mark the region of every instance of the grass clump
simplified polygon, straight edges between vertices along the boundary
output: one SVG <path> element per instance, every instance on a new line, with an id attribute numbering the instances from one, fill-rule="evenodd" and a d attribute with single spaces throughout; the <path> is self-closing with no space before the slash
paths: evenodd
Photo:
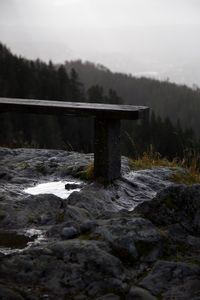
<path id="1" fill-rule="evenodd" d="M 92 163 L 90 164 L 83 169 L 85 170 L 82 170 L 76 173 L 76 176 L 83 180 L 88 180 L 90 181 L 94 179 L 94 164 Z"/>
<path id="2" fill-rule="evenodd" d="M 173 161 L 161 156 L 161 154 L 157 152 L 153 152 L 152 149 L 148 152 L 145 152 L 140 156 L 136 159 L 130 161 L 131 167 L 135 170 L 147 169 L 151 169 L 157 167 L 167 167 L 177 169 L 170 177 L 170 180 L 176 183 L 189 185 L 194 184 L 200 184 L 200 155 L 192 151 L 186 151 L 183 159 L 174 158 Z"/>
<path id="3" fill-rule="evenodd" d="M 57 214 L 56 217 L 56 223 L 59 223 L 57 224 L 62 223 L 63 223 L 65 218 L 65 212 L 61 212 Z"/>
<path id="4" fill-rule="evenodd" d="M 38 163 L 37 165 L 36 163 L 35 169 L 37 172 L 43 174 L 41 175 L 46 175 L 47 173 L 46 167 L 45 167 L 44 163 Z"/>
<path id="5" fill-rule="evenodd" d="M 186 170 L 186 172 L 182 172 L 178 171 L 170 176 L 170 180 L 176 183 L 181 184 L 179 183 L 188 185 L 195 184 L 199 184 L 200 182 L 200 174 L 199 172 L 189 171 L 191 170 Z"/>
<path id="6" fill-rule="evenodd" d="M 30 168 L 30 167 L 29 163 L 25 162 L 21 162 L 17 164 L 17 167 L 22 170 L 24 170 Z"/>
<path id="7" fill-rule="evenodd" d="M 131 159 L 131 166 L 132 168 L 137 170 L 146 169 L 151 169 L 155 167 L 177 167 L 177 162 L 176 160 L 170 161 L 166 158 L 162 158 L 160 154 L 156 152 L 155 153 L 151 152 L 147 153 L 148 152 L 144 152 L 143 155 L 134 160 Z"/>

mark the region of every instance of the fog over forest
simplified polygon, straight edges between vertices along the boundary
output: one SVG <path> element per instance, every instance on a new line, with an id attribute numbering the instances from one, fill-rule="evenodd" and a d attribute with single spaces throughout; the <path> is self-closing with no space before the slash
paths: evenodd
<path id="1" fill-rule="evenodd" d="M 196 84 L 200 86 L 200 2 L 196 0 L 171 0 L 167 1 L 155 0 L 50 0 L 0 0 L 0 41 L 10 47 L 14 53 L 33 59 L 38 57 L 46 62 L 50 59 L 56 62 L 79 59 L 91 61 L 102 64 L 114 71 L 124 72 L 139 76 L 145 75 L 161 79 L 169 78 L 169 80 L 190 85 Z"/>

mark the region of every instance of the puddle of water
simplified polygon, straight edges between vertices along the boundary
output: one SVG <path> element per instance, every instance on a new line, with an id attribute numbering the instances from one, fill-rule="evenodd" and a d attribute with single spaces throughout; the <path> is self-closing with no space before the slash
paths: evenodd
<path id="1" fill-rule="evenodd" d="M 45 240 L 45 236 L 41 230 L 33 229 L 29 229 L 19 233 L 5 230 L 0 230 L 0 253 L 2 253 L 6 255 L 18 252 L 18 253 L 23 251 L 29 248 L 34 245 L 38 245 L 40 243 Z"/>
<path id="2" fill-rule="evenodd" d="M 6 231 L 1 230 L 0 233 L 0 248 L 6 248 L 15 249 L 13 248 L 21 249 L 26 247 L 28 243 L 34 240 L 34 237 L 29 237 L 22 234 L 17 234 L 16 232 L 12 232 Z"/>
<path id="3" fill-rule="evenodd" d="M 51 182 L 39 184 L 33 187 L 28 188 L 22 191 L 24 191 L 24 192 L 32 195 L 45 194 L 53 194 L 63 199 L 67 199 L 72 192 L 76 191 L 80 191 L 80 188 L 75 188 L 72 186 L 78 185 L 76 186 L 83 184 L 80 182 L 76 182 L 62 181 L 58 181 L 56 182 Z M 70 189 L 65 189 L 65 185 L 69 186 L 70 188 L 70 185 L 74 188 Z"/>

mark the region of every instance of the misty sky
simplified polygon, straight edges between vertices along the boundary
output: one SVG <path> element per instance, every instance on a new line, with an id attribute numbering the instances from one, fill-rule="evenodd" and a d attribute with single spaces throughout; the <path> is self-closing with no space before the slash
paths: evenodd
<path id="1" fill-rule="evenodd" d="M 47 61 L 51 59 L 55 62 L 63 62 L 67 60 L 79 58 L 103 64 L 115 71 L 121 71 L 135 74 L 146 73 L 159 74 L 170 77 L 175 80 L 179 77 L 186 81 L 200 81 L 200 75 L 199 71 L 200 63 L 200 0 L 98 0 L 0 0 L 0 41 L 4 43 L 15 53 L 31 58 L 40 58 Z M 187 79 L 190 73 L 197 77 L 191 79 Z"/>

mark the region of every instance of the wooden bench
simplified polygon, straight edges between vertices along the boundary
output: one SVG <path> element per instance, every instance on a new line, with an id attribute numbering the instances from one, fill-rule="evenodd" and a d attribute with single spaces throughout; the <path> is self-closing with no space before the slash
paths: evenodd
<path id="1" fill-rule="evenodd" d="M 90 103 L 67 102 L 61 101 L 39 100 L 28 99 L 0 98 L 0 112 L 9 112 L 13 111 L 38 114 L 65 115 L 74 115 L 79 116 L 94 117 L 95 121 L 94 159 L 94 174 L 95 178 L 102 178 L 108 182 L 120 177 L 121 164 L 120 141 L 120 123 L 121 119 L 132 120 L 136 120 L 147 117 L 149 112 L 148 107 L 143 106 L 121 105 L 102 104 Z"/>

